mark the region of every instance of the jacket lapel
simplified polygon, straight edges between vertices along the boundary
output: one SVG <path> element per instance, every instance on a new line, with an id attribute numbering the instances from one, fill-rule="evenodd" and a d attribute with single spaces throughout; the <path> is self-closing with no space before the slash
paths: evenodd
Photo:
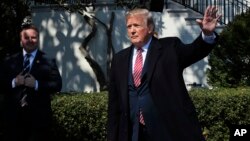
<path id="1" fill-rule="evenodd" d="M 37 71 L 36 71 L 38 68 L 38 66 L 40 62 L 39 58 L 40 59 L 42 55 L 42 53 L 38 50 L 33 62 L 32 67 L 30 73 L 34 75 Z"/>
<path id="2" fill-rule="evenodd" d="M 19 53 L 16 58 L 18 59 L 15 59 L 19 61 L 12 61 L 17 64 L 13 65 L 17 68 L 14 69 L 19 73 L 23 71 L 23 64 L 24 58 L 22 53 Z"/>
<path id="3" fill-rule="evenodd" d="M 147 78 L 146 78 L 148 81 L 149 83 L 150 81 L 155 68 L 155 66 L 159 57 L 160 57 L 161 53 L 161 47 L 162 49 L 161 45 L 156 38 L 155 39 L 153 36 L 152 41 L 149 48 L 147 56 L 145 61 L 148 63 L 146 65 L 147 69 Z"/>

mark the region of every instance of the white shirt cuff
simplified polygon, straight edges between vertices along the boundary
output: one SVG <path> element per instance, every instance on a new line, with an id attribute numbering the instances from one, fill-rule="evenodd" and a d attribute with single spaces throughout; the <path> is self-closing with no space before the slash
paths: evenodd
<path id="1" fill-rule="evenodd" d="M 16 87 L 15 82 L 15 78 L 13 78 L 12 83 L 12 88 L 15 88 Z"/>
<path id="2" fill-rule="evenodd" d="M 210 36 L 206 36 L 202 31 L 202 37 L 205 42 L 211 44 L 215 43 L 215 41 L 216 35 L 213 33 L 214 34 Z"/>
<path id="3" fill-rule="evenodd" d="M 36 79 L 35 84 L 35 89 L 37 92 L 38 88 L 38 81 Z"/>

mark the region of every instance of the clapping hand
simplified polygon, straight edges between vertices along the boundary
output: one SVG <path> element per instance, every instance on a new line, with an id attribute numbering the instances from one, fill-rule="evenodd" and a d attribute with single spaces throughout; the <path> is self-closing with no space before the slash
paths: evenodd
<path id="1" fill-rule="evenodd" d="M 214 31 L 216 26 L 219 19 L 220 17 L 221 19 L 221 14 L 217 14 L 218 10 L 215 6 L 208 6 L 205 12 L 203 19 L 197 19 L 196 21 L 200 26 L 203 33 L 208 36 L 212 35 Z"/>

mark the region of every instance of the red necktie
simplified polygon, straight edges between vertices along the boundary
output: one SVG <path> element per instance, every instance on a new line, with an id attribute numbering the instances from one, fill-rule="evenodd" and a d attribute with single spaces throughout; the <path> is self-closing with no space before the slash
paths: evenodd
<path id="1" fill-rule="evenodd" d="M 137 50 L 137 54 L 134 66 L 134 72 L 133 74 L 134 84 L 137 88 L 140 84 L 141 82 L 141 75 L 143 66 L 143 62 L 142 51 L 144 51 L 140 48 L 138 49 Z"/>
<path id="2" fill-rule="evenodd" d="M 139 122 L 143 125 L 145 125 L 145 123 L 143 115 L 141 110 L 138 112 L 140 112 L 139 117 L 140 115 L 139 120 Z"/>
<path id="3" fill-rule="evenodd" d="M 137 88 L 141 83 L 141 75 L 143 66 L 143 62 L 142 51 L 144 51 L 140 48 L 138 49 L 137 50 L 137 54 L 134 66 L 134 72 L 133 74 L 134 84 Z M 142 125 L 146 125 L 145 124 L 143 116 L 141 109 L 139 112 L 139 121 Z"/>

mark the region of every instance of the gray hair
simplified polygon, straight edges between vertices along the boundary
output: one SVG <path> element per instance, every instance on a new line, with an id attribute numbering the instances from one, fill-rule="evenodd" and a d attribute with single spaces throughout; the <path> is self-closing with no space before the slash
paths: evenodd
<path id="1" fill-rule="evenodd" d="M 148 26 L 152 26 L 152 27 L 154 30 L 155 26 L 152 14 L 149 10 L 142 8 L 137 8 L 130 10 L 126 12 L 126 16 L 125 14 L 126 19 L 126 21 L 129 16 L 138 15 L 144 15 L 146 17 L 146 21 Z"/>

